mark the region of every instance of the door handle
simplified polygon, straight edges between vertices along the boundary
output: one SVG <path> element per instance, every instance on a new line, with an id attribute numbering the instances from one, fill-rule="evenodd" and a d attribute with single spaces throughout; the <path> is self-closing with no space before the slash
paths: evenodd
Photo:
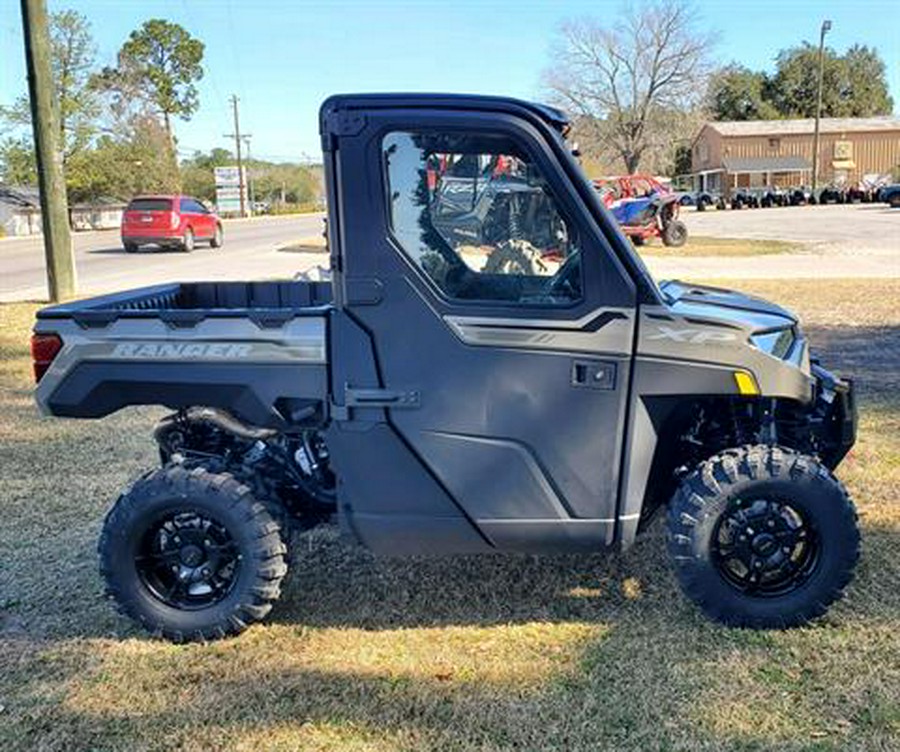
<path id="1" fill-rule="evenodd" d="M 606 390 L 614 390 L 616 380 L 616 364 L 612 362 L 595 360 L 580 359 L 572 361 L 571 384 L 576 387 Z"/>

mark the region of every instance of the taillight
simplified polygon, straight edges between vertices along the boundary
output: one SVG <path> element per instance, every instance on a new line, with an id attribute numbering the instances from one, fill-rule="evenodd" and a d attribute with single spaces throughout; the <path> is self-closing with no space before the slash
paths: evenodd
<path id="1" fill-rule="evenodd" d="M 35 379 L 35 383 L 39 382 L 51 364 L 62 348 L 63 343 L 60 337 L 56 334 L 42 334 L 34 333 L 31 339 L 31 349 Z"/>
<path id="2" fill-rule="evenodd" d="M 177 229 L 180 223 L 180 219 L 179 214 L 175 212 L 170 212 L 170 225 L 171 229 Z"/>

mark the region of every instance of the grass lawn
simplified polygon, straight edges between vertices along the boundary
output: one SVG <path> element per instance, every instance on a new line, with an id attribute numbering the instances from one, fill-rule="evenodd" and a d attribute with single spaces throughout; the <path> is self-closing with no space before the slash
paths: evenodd
<path id="1" fill-rule="evenodd" d="M 117 616 L 103 599 L 94 547 L 103 514 L 122 487 L 156 460 L 150 431 L 160 409 L 132 409 L 98 422 L 41 419 L 33 408 L 26 340 L 34 305 L 0 306 L 0 750 L 459 750 L 900 750 L 900 319 L 900 281 L 748 281 L 735 284 L 798 310 L 824 362 L 858 378 L 862 413 L 859 443 L 838 473 L 847 482 L 861 514 L 865 547 L 854 585 L 827 617 L 809 628 L 761 633 L 723 628 L 707 622 L 679 594 L 664 555 L 660 525 L 625 555 L 469 557 L 440 560 L 387 560 L 344 546 L 327 530 L 308 534 L 283 599 L 270 621 L 226 642 L 178 647 L 148 638 Z"/>
<path id="2" fill-rule="evenodd" d="M 691 256 L 748 256 L 802 252 L 804 248 L 803 244 L 777 240 L 726 238 L 693 235 L 689 234 L 687 243 L 683 246 L 674 248 L 664 246 L 660 240 L 655 239 L 637 249 L 643 255 L 680 257 Z"/>
<path id="3" fill-rule="evenodd" d="M 748 256 L 802 252 L 804 248 L 803 244 L 777 240 L 726 238 L 690 235 L 687 242 L 683 247 L 671 248 L 665 246 L 657 238 L 637 248 L 642 255 L 679 257 L 692 256 Z M 320 233 L 299 239 L 295 242 L 280 248 L 281 252 L 323 252 L 327 251 L 324 236 Z"/>

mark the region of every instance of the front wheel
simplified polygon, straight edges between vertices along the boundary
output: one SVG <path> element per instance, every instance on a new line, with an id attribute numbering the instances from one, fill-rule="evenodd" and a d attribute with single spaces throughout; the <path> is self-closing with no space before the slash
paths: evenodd
<path id="1" fill-rule="evenodd" d="M 145 475 L 120 497 L 106 517 L 98 547 L 107 593 L 116 603 L 120 611 L 151 631 L 177 642 L 214 639 L 241 632 L 248 625 L 265 617 L 280 594 L 280 585 L 287 572 L 286 549 L 280 524 L 261 502 L 255 499 L 250 489 L 228 474 L 170 465 Z"/>
<path id="2" fill-rule="evenodd" d="M 860 538 L 855 510 L 842 484 L 816 459 L 777 447 L 753 446 L 725 451 L 706 461 L 684 479 L 668 507 L 668 548 L 681 588 L 710 618 L 728 625 L 761 629 L 795 627 L 824 614 L 830 604 L 840 598 L 851 579 L 859 556 Z"/>
<path id="3" fill-rule="evenodd" d="M 687 228 L 685 224 L 679 220 L 672 220 L 663 227 L 662 238 L 664 245 L 671 247 L 678 247 L 683 246 L 686 242 L 688 234 Z"/>

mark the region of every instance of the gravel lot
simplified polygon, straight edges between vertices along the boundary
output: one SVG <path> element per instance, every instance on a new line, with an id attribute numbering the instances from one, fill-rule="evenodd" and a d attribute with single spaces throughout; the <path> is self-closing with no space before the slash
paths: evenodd
<path id="1" fill-rule="evenodd" d="M 857 256 L 862 255 L 897 255 L 900 251 L 900 211 L 888 208 L 886 204 L 857 204 L 853 205 L 836 205 L 714 211 L 701 212 L 688 208 L 682 215 L 691 233 L 704 236 L 787 240 L 808 244 L 811 250 L 829 254 Z"/>
<path id="2" fill-rule="evenodd" d="M 698 212 L 689 208 L 682 215 L 691 233 L 697 236 L 782 240 L 803 243 L 805 252 L 774 255 L 739 257 L 679 257 L 675 248 L 670 255 L 644 257 L 657 279 L 757 278 L 762 279 L 806 278 L 900 278 L 900 212 L 878 204 L 859 204 L 714 211 Z"/>

